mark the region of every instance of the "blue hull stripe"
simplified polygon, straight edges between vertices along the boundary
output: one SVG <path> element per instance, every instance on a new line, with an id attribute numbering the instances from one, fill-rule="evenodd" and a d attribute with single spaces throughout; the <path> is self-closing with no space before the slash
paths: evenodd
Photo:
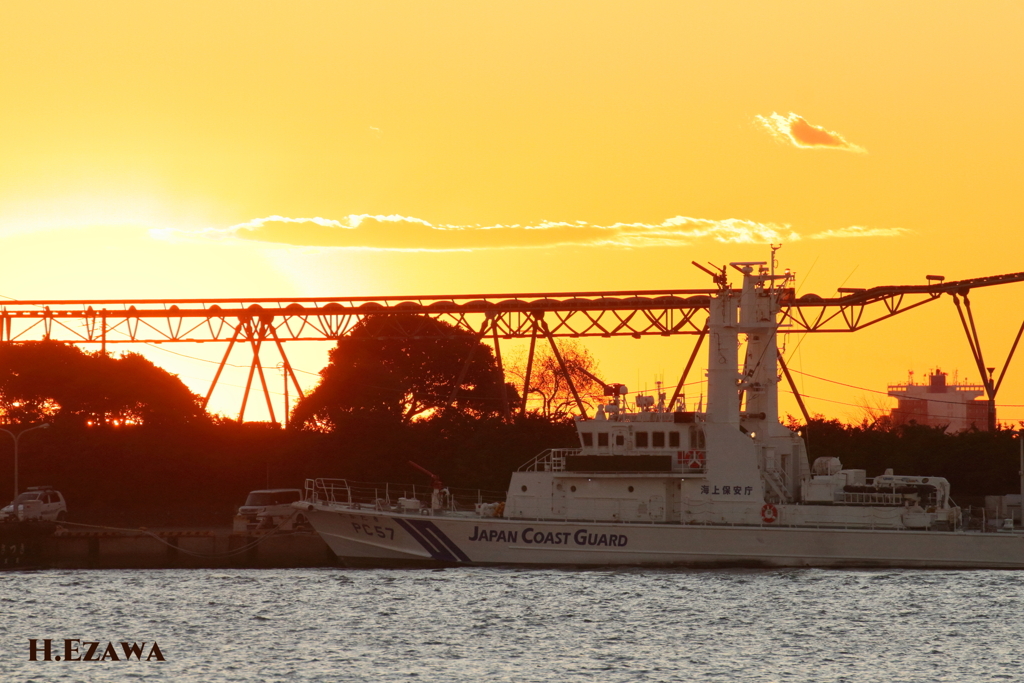
<path id="1" fill-rule="evenodd" d="M 451 562 L 471 562 L 470 558 L 442 531 L 430 520 L 409 520 L 396 518 L 396 520 L 435 560 Z"/>

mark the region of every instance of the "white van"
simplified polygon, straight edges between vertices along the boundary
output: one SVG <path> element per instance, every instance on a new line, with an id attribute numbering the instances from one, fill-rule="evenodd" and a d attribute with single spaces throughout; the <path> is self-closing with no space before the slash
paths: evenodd
<path id="1" fill-rule="evenodd" d="M 239 531 L 275 528 L 290 529 L 305 520 L 298 518 L 297 509 L 290 504 L 302 498 L 302 491 L 298 489 L 268 489 L 251 491 L 248 495 L 244 505 L 238 509 L 235 525 L 235 530 Z"/>

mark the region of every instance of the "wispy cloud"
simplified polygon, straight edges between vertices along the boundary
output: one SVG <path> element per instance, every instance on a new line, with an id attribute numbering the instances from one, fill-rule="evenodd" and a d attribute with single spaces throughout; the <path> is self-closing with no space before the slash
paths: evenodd
<path id="1" fill-rule="evenodd" d="M 788 225 L 737 219 L 716 220 L 678 216 L 656 223 L 637 222 L 596 225 L 584 221 L 482 226 L 478 225 L 435 225 L 421 219 L 394 215 L 364 215 L 349 215 L 343 219 L 266 217 L 223 228 L 210 228 L 192 231 L 165 229 L 150 231 L 155 238 L 166 240 L 237 240 L 294 246 L 362 250 L 418 252 L 472 251 L 486 249 L 507 249 L 573 247 L 643 248 L 665 246 L 687 246 L 705 242 L 729 244 L 762 244 L 799 241 L 805 237 Z M 809 234 L 808 239 L 868 237 L 894 237 L 908 232 L 901 228 L 869 228 L 851 226 Z"/>
<path id="2" fill-rule="evenodd" d="M 767 116 L 757 115 L 754 120 L 777 139 L 800 148 L 809 149 L 833 149 L 867 154 L 867 150 L 846 140 L 843 136 L 836 132 L 828 130 L 820 126 L 811 125 L 802 117 L 792 112 L 785 116 L 774 112 Z"/>
<path id="3" fill-rule="evenodd" d="M 861 237 L 895 237 L 913 232 L 908 229 L 896 227 L 894 228 L 869 228 L 858 226 L 851 226 L 843 228 L 823 231 L 809 235 L 808 239 L 856 238 Z"/>

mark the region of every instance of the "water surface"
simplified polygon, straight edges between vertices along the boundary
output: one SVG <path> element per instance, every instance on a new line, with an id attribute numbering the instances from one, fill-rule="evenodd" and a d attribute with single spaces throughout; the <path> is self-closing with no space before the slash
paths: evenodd
<path id="1" fill-rule="evenodd" d="M 343 569 L 38 571 L 0 574 L 0 681 L 412 681 L 427 682 L 538 681 L 848 681 L 852 683 L 1024 680 L 1024 573 L 986 571 L 686 570 L 537 570 L 459 568 L 439 570 L 351 570 Z M 65 637 L 106 642 L 157 642 L 167 661 L 29 662 L 28 639 L 54 639 L 54 655 L 62 650 Z"/>

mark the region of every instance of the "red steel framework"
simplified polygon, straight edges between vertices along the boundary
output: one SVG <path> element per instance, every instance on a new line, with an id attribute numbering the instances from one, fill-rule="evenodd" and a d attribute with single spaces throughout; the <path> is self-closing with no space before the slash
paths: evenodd
<path id="1" fill-rule="evenodd" d="M 276 421 L 260 355 L 268 344 L 280 356 L 285 373 L 301 398 L 303 393 L 285 352 L 284 342 L 337 340 L 368 315 L 387 316 L 389 324 L 380 326 L 379 338 L 434 335 L 439 326 L 423 324 L 426 319 L 439 320 L 492 342 L 500 365 L 500 339 L 531 339 L 525 383 L 527 391 L 538 336 L 547 339 L 559 363 L 564 367 L 555 338 L 694 335 L 699 336 L 670 403 L 676 400 L 706 333 L 706 312 L 716 288 L 421 296 L 200 299 L 35 300 L 10 301 L 0 308 L 0 344 L 47 340 L 92 345 L 140 344 L 227 342 L 227 347 L 204 401 L 206 406 L 235 346 L 249 346 L 252 356 L 239 419 L 243 417 L 254 378 L 258 376 L 272 420 Z M 926 285 L 879 286 L 866 289 L 839 289 L 839 297 L 825 298 L 809 294 L 797 298 L 793 289 L 785 289 L 781 325 L 788 333 L 825 333 L 857 331 L 950 294 L 954 300 L 977 366 L 984 377 L 990 408 L 990 428 L 994 428 L 995 395 L 1024 330 L 1023 323 L 997 379 L 984 361 L 968 295 L 971 289 L 1024 281 L 1024 272 L 947 282 L 930 275 Z M 726 268 L 710 271 L 696 263 L 725 287 Z M 582 415 L 586 412 L 577 394 L 576 401 Z"/>

